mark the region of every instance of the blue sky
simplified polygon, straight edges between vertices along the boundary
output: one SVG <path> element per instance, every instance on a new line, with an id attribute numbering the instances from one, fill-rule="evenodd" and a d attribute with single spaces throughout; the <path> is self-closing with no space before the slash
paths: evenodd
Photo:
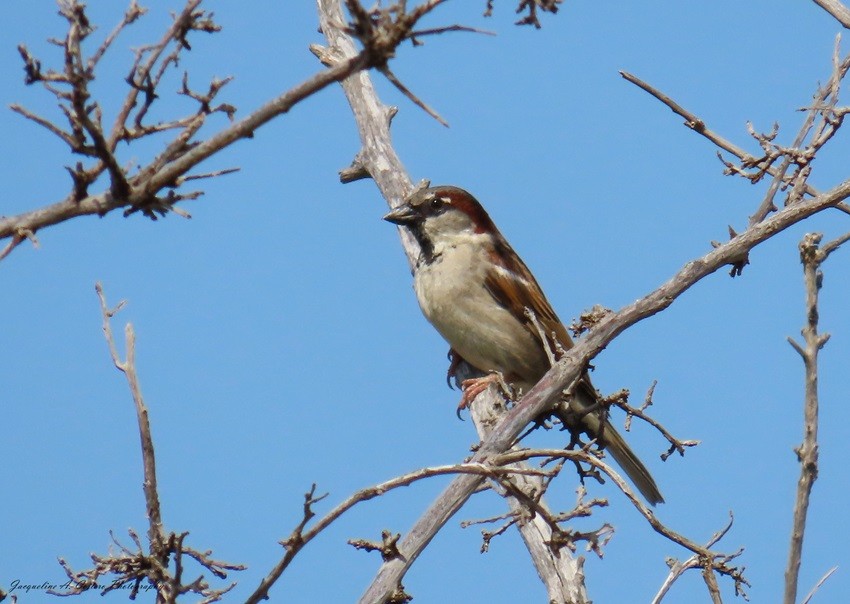
<path id="1" fill-rule="evenodd" d="M 336 176 L 359 148 L 354 122 L 340 89 L 333 86 L 204 164 L 209 170 L 240 165 L 242 172 L 207 183 L 203 199 L 185 205 L 193 219 L 81 218 L 39 232 L 40 250 L 24 244 L 1 264 L 0 382 L 3 413 L 0 585 L 62 581 L 57 555 L 84 569 L 90 552 L 107 552 L 110 529 L 127 544 L 126 530 L 146 528 L 138 439 L 129 391 L 107 355 L 93 283 L 100 279 L 111 302 L 130 301 L 114 325 L 135 324 L 140 379 L 153 422 L 165 526 L 190 533 L 189 542 L 226 560 L 248 564 L 230 601 L 243 599 L 281 556 L 281 540 L 300 519 L 303 493 L 315 482 L 331 495 L 316 509 L 321 514 L 356 489 L 420 467 L 460 461 L 476 438 L 471 424 L 453 417 L 458 395 L 444 386 L 446 346 L 420 315 L 394 227 L 379 220 L 387 207 L 369 180 L 341 186 Z M 383 100 L 401 107 L 393 128 L 394 143 L 412 178 L 462 186 L 477 196 L 532 269 L 565 322 L 597 303 L 614 309 L 643 296 L 733 228 L 742 230 L 766 188 L 724 176 L 713 146 L 681 126 L 681 119 L 617 75 L 625 69 L 661 88 L 736 143 L 756 153 L 744 124 L 766 131 L 778 120 L 782 144 L 791 142 L 816 85 L 828 77 L 837 23 L 812 3 L 649 1 L 608 5 L 570 1 L 538 31 L 515 27 L 510 3 L 497 3 L 494 17 L 482 19 L 483 3 L 449 3 L 427 25 L 462 23 L 494 30 L 498 37 L 454 34 L 427 39 L 423 48 L 402 47 L 391 66 L 399 77 L 451 123 L 444 129 L 379 79 Z M 670 527 L 703 542 L 735 512 L 735 525 L 721 545 L 728 552 L 743 546 L 752 602 L 780 599 L 798 467 L 792 450 L 802 437 L 803 364 L 785 340 L 804 324 L 804 296 L 797 244 L 804 232 L 821 229 L 829 239 L 849 229 L 847 217 L 834 211 L 782 234 L 755 251 L 741 279 L 718 272 L 686 293 L 668 311 L 623 333 L 595 362 L 594 382 L 605 392 L 629 387 L 638 401 L 656 379 L 654 415 L 681 438 L 701 439 L 702 446 L 662 464 L 663 441 L 641 425 L 627 437 L 650 466 L 667 500 L 657 513 Z M 839 546 L 850 534 L 850 521 L 839 505 L 850 496 L 846 470 L 850 341 L 848 249 L 827 262 L 821 301 L 822 328 L 833 336 L 821 355 L 821 466 L 813 497 L 800 584 L 802 597 L 831 566 L 839 565 L 814 602 L 838 602 L 850 595 L 850 554 Z M 221 97 L 245 114 L 320 69 L 306 45 L 320 41 L 313 3 L 260 1 L 249 4 L 209 1 L 223 32 L 193 37 L 193 49 L 181 65 L 200 89 L 211 76 L 236 76 Z M 500 538 L 481 556 L 478 529 L 460 529 L 459 520 L 499 515 L 505 507 L 496 496 L 477 494 L 429 547 L 403 582 L 418 601 L 542 601 L 545 593 L 515 533 Z M 356 599 L 372 578 L 380 560 L 346 545 L 348 538 L 377 538 L 383 528 L 403 533 L 448 481 L 434 479 L 358 507 L 307 547 L 271 593 L 281 602 L 347 602 Z M 592 487 L 612 503 L 579 529 L 610 522 L 618 529 L 602 561 L 587 555 L 588 592 L 596 602 L 648 602 L 668 572 L 664 559 L 688 554 L 657 536 L 611 487 Z M 60 200 L 70 189 L 64 166 L 77 161 L 47 132 L 7 110 L 0 111 L 0 172 L 5 185 L 0 213 L 10 215 Z M 58 65 L 58 54 L 43 40 L 64 35 L 53 3 L 11 1 L 0 29 L 0 100 L 55 116 L 52 99 L 36 87 L 25 88 L 16 45 L 23 42 L 48 65 Z M 95 87 L 109 114 L 120 100 L 132 47 L 158 38 L 179 1 L 154 0 L 148 15 L 119 42 Z M 847 138 L 840 135 L 816 162 L 811 184 L 825 191 L 846 177 Z M 697 573 L 679 581 L 667 602 L 709 601 Z M 93 1 L 89 12 L 104 33 L 120 18 L 120 3 Z M 575 486 L 567 474 L 549 498 L 550 505 L 569 509 Z M 125 160 L 149 158 L 155 145 L 123 150 Z M 159 111 L 189 106 L 185 100 L 165 97 Z M 49 596 L 30 592 L 19 601 L 40 602 Z M 731 602 L 730 581 L 720 583 Z"/>

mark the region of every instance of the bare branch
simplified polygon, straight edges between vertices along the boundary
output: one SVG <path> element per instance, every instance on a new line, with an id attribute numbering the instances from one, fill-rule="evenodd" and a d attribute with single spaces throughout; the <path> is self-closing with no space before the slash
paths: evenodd
<path id="1" fill-rule="evenodd" d="M 506 475 L 497 480 L 490 480 L 490 486 L 505 499 L 510 509 L 510 520 L 497 530 L 483 532 L 482 550 L 487 548 L 492 539 L 515 525 L 530 555 L 531 560 L 547 591 L 547 601 L 584 603 L 590 602 L 584 582 L 583 561 L 582 556 L 574 556 L 576 540 L 583 538 L 578 532 L 562 530 L 558 522 L 569 520 L 573 516 L 561 514 L 556 515 L 549 512 L 549 507 L 543 498 L 549 484 L 561 470 L 564 464 L 562 460 L 554 469 L 542 470 L 521 462 L 506 463 L 506 466 L 517 470 L 516 474 Z M 498 386 L 494 385 L 485 396 L 479 396 L 473 402 L 470 412 L 480 439 L 485 441 L 506 411 Z M 582 458 L 595 455 L 587 449 L 582 449 L 568 459 L 578 466 Z M 465 364 L 456 368 L 457 378 L 473 376 L 471 368 Z M 588 511 L 595 504 L 586 502 L 580 497 L 573 514 L 580 515 L 579 508 Z M 512 451 L 520 450 L 518 444 L 512 447 Z"/>
<path id="2" fill-rule="evenodd" d="M 100 302 L 104 333 L 113 363 L 126 376 L 136 408 L 142 449 L 144 473 L 144 489 L 149 526 L 148 531 L 149 551 L 145 552 L 139 536 L 130 528 L 129 535 L 135 546 L 132 550 L 122 544 L 110 533 L 112 540 L 119 550 L 106 556 L 91 553 L 92 569 L 75 572 L 63 558 L 58 560 L 70 581 L 64 591 L 49 590 L 53 595 L 68 596 L 77 595 L 99 587 L 102 595 L 114 590 L 130 586 L 130 599 L 135 599 L 145 581 L 156 590 L 158 602 L 174 602 L 179 595 L 194 593 L 203 596 L 203 602 L 215 602 L 234 587 L 234 583 L 219 589 L 212 588 L 202 575 L 187 583 L 183 582 L 184 567 L 183 556 L 191 557 L 202 567 L 220 579 L 226 578 L 229 571 L 245 570 L 243 565 L 227 563 L 213 559 L 210 551 L 201 552 L 184 544 L 187 533 L 166 533 L 163 526 L 156 479 L 154 451 L 147 411 L 141 392 L 135 366 L 135 338 L 132 325 L 128 323 L 125 328 L 126 360 L 121 360 L 111 327 L 111 320 L 124 304 L 123 300 L 113 309 L 108 308 L 101 284 L 97 282 L 96 291 Z M 102 585 L 99 578 L 107 575 L 111 579 Z M 173 556 L 174 573 L 168 567 Z"/>
<path id="3" fill-rule="evenodd" d="M 670 572 L 659 590 L 650 604 L 659 604 L 675 582 L 680 577 L 688 570 L 698 568 L 704 568 L 703 560 L 699 554 L 694 554 L 684 562 L 680 562 L 673 558 L 668 558 L 667 563 L 670 568 Z M 706 544 L 705 548 L 711 548 L 725 536 L 731 528 L 735 519 L 730 512 L 730 518 L 728 524 L 722 529 L 716 532 Z"/>
<path id="4" fill-rule="evenodd" d="M 743 593 L 744 586 L 750 586 L 740 569 L 729 564 L 744 551 L 740 549 L 730 554 L 715 552 L 710 549 L 726 534 L 731 526 L 731 515 L 729 524 L 715 534 L 705 547 L 674 531 L 662 523 L 634 492 L 621 476 L 610 465 L 590 454 L 582 461 L 592 466 L 612 480 L 656 532 L 695 554 L 695 560 L 686 568 L 702 568 L 709 574 L 717 573 L 732 578 L 735 584 L 736 592 Z M 558 458 L 568 458 L 566 454 L 571 452 L 557 449 L 525 449 L 506 453 L 495 457 L 503 464 L 516 461 L 537 458 L 551 459 Z M 686 569 L 677 570 L 677 576 Z"/>
<path id="5" fill-rule="evenodd" d="M 142 7 L 137 4 L 137 0 L 131 0 L 130 5 L 126 10 L 122 19 L 108 35 L 101 45 L 95 52 L 89 60 L 87 66 L 89 71 L 93 71 L 103 56 L 124 29 L 146 13 L 148 9 Z"/>
<path id="6" fill-rule="evenodd" d="M 22 106 L 17 104 L 11 104 L 9 108 L 13 111 L 43 127 L 58 137 L 70 147 L 76 146 L 76 140 L 72 135 L 59 127 L 49 120 L 34 113 Z"/>
<path id="7" fill-rule="evenodd" d="M 801 149 L 814 125 L 817 118 L 821 118 L 817 130 L 820 134 L 826 127 L 833 132 L 841 125 L 841 120 L 835 121 L 834 110 L 838 100 L 839 85 L 850 68 L 850 55 L 840 62 L 839 53 L 840 35 L 836 37 L 833 59 L 833 72 L 828 82 L 815 92 L 812 105 L 808 110 L 806 117 L 790 149 L 781 149 L 777 157 L 782 157 L 782 163 L 778 169 L 761 205 L 750 218 L 750 224 L 760 221 L 776 208 L 775 196 L 785 178 L 786 173 L 793 163 L 798 167 L 790 179 L 794 184 L 791 195 L 786 199 L 786 205 L 800 200 L 793 194 L 799 192 L 811 173 L 810 163 L 817 152 L 830 138 L 816 135 L 805 149 Z"/>
<path id="8" fill-rule="evenodd" d="M 475 33 L 492 36 L 497 36 L 496 32 L 472 27 L 456 24 L 453 25 L 427 29 L 417 30 L 411 34 L 411 39 L 416 43 L 420 37 L 435 35 L 452 32 L 462 32 Z"/>
<path id="9" fill-rule="evenodd" d="M 1 261 L 22 242 L 27 239 L 29 239 L 33 245 L 34 249 L 40 246 L 38 239 L 31 230 L 22 228 L 12 237 L 10 241 L 0 253 L 0 261 Z"/>
<path id="10" fill-rule="evenodd" d="M 291 110 L 296 104 L 332 83 L 341 81 L 360 71 L 376 67 L 385 68 L 398 45 L 414 38 L 417 21 L 446 0 L 428 0 L 407 12 L 402 4 L 392 11 L 381 10 L 367 11 L 354 1 L 348 3 L 355 21 L 348 29 L 357 35 L 364 47 L 275 98 L 250 114 L 201 142 L 192 141 L 209 113 L 221 111 L 232 117 L 235 108 L 225 103 L 213 107 L 212 99 L 228 80 L 214 80 L 205 94 L 191 92 L 186 84 L 182 93 L 199 101 L 200 107 L 196 114 L 147 126 L 142 120 L 157 97 L 157 87 L 168 68 L 176 64 L 180 51 L 190 48 L 186 35 L 191 31 L 213 32 L 219 29 L 206 12 L 198 9 L 202 0 L 189 0 L 158 43 L 139 49 L 127 80 L 131 87 L 108 135 L 104 132 L 98 103 L 89 101 L 87 85 L 93 76 L 93 69 L 121 31 L 140 16 L 140 9 L 132 2 L 122 21 L 87 62 L 83 56 L 79 41 L 92 31 L 82 5 L 76 0 L 69 0 L 63 13 L 69 21 L 69 34 L 61 44 L 65 51 L 63 72 L 42 71 L 41 64 L 22 46 L 19 51 L 24 59 L 28 82 L 40 82 L 61 101 L 71 129 L 65 130 L 18 106 L 17 111 L 52 131 L 76 152 L 97 159 L 93 166 L 79 165 L 70 171 L 74 181 L 73 191 L 62 201 L 20 215 L 0 218 L 0 239 L 13 237 L 20 232 L 32 232 L 83 215 L 104 215 L 118 208 L 129 208 L 125 216 L 138 211 L 153 219 L 174 210 L 174 204 L 182 200 L 197 198 L 200 193 L 180 194 L 160 192 L 164 189 L 174 188 L 186 181 L 188 172 L 200 163 L 239 139 L 252 137 L 254 132 L 272 119 Z M 180 130 L 175 138 L 160 155 L 133 175 L 118 165 L 113 152 L 120 141 L 129 141 L 170 129 Z M 88 188 L 106 170 L 112 180 L 108 191 L 89 195 Z M 134 125 L 127 124 L 135 110 Z"/>
<path id="11" fill-rule="evenodd" d="M 682 440 L 675 437 L 659 422 L 644 412 L 652 403 L 651 397 L 656 383 L 653 383 L 645 398 L 644 404 L 640 407 L 634 407 L 628 404 L 628 391 L 621 391 L 605 398 L 605 403 L 621 408 L 626 412 L 626 429 L 630 430 L 631 418 L 636 417 L 647 423 L 657 430 L 670 444 L 670 448 L 660 456 L 664 462 L 676 451 L 680 456 L 684 456 L 686 448 L 694 447 L 700 444 L 700 440 Z"/>
<path id="12" fill-rule="evenodd" d="M 131 87 L 114 121 L 109 140 L 109 147 L 114 150 L 118 142 L 123 138 L 127 122 L 132 111 L 138 104 L 138 94 L 145 91 L 145 100 L 137 111 L 135 122 L 137 128 L 141 126 L 141 121 L 156 98 L 156 87 L 169 65 L 175 63 L 179 54 L 187 45 L 185 38 L 192 23 L 203 18 L 204 14 L 196 10 L 203 0 L 187 0 L 183 9 L 174 18 L 172 24 L 157 44 L 137 49 L 136 60 L 126 80 Z M 165 60 L 159 60 L 172 43 L 178 41 L 177 46 Z M 152 74 L 159 65 L 156 75 Z"/>
<path id="13" fill-rule="evenodd" d="M 525 470 L 512 467 L 501 467 L 492 464 L 465 463 L 459 464 L 422 468 L 355 492 L 307 529 L 307 526 L 315 515 L 312 506 L 326 496 L 315 497 L 315 484 L 305 496 L 305 500 L 303 517 L 287 538 L 281 542 L 286 550 L 285 554 L 246 601 L 246 604 L 256 604 L 268 598 L 270 589 L 288 567 L 297 554 L 313 539 L 347 511 L 358 504 L 383 495 L 392 490 L 410 485 L 418 481 L 437 476 L 456 474 L 478 475 L 487 478 L 497 478 L 510 475 L 535 474 Z M 586 459 L 587 455 L 581 452 L 561 451 L 565 457 Z"/>
<path id="14" fill-rule="evenodd" d="M 819 293 L 823 282 L 823 275 L 819 267 L 833 251 L 850 238 L 850 233 L 841 237 L 821 248 L 822 234 L 810 233 L 805 235 L 799 246 L 800 255 L 803 266 L 806 295 L 806 322 L 802 330 L 805 347 L 789 338 L 790 343 L 803 359 L 805 371 L 804 420 L 804 435 L 802 444 L 795 450 L 801 467 L 796 494 L 788 562 L 786 567 L 784 600 L 785 604 L 794 604 L 797 599 L 799 572 L 808 511 L 812 489 L 818 475 L 818 421 L 819 409 L 818 386 L 818 354 L 829 339 L 829 334 L 818 334 L 819 313 L 818 308 Z"/>
<path id="15" fill-rule="evenodd" d="M 754 224 L 776 209 L 773 199 L 780 188 L 792 186 L 788 199 L 791 203 L 799 200 L 804 193 L 814 197 L 820 193 L 807 182 L 811 169 L 811 160 L 818 149 L 826 143 L 840 124 L 834 117 L 838 83 L 845 76 L 850 64 L 850 57 L 841 62 L 835 59 L 833 73 L 828 83 L 818 89 L 814 96 L 813 104 L 796 139 L 790 148 L 780 148 L 772 143 L 777 131 L 766 135 L 757 134 L 748 123 L 751 135 L 758 140 L 765 151 L 764 157 L 755 157 L 708 128 L 705 121 L 683 107 L 667 95 L 632 74 L 624 71 L 619 72 L 625 79 L 641 88 L 669 107 L 673 112 L 684 118 L 686 126 L 705 137 L 720 148 L 732 154 L 741 160 L 741 167 L 721 159 L 726 167 L 726 174 L 738 174 L 755 183 L 767 173 L 774 178 L 759 209 L 751 216 L 750 224 Z M 803 152 L 798 150 L 810 132 L 817 115 L 821 115 L 823 127 L 829 124 L 828 135 L 815 136 L 812 144 Z M 792 175 L 785 174 L 792 163 L 799 163 L 799 169 Z M 850 206 L 841 202 L 834 207 L 850 214 Z M 772 164 L 780 158 L 784 159 L 778 169 Z M 755 172 L 747 172 L 746 168 L 756 168 Z M 831 103 L 823 104 L 828 97 Z"/>
<path id="16" fill-rule="evenodd" d="M 826 572 L 824 576 L 821 578 L 807 595 L 802 602 L 802 604 L 809 604 L 813 598 L 817 591 L 832 575 L 836 571 L 838 567 L 834 566 Z"/>
<path id="17" fill-rule="evenodd" d="M 846 28 L 850 28 L 850 10 L 842 3 L 838 0 L 813 0 L 816 4 L 828 12 Z"/>
<path id="18" fill-rule="evenodd" d="M 757 167 L 763 164 L 763 160 L 754 156 L 710 129 L 702 118 L 684 108 L 667 95 L 634 75 L 625 71 L 619 71 L 622 77 L 650 94 L 669 107 L 672 111 L 685 119 L 684 125 L 699 134 L 703 136 L 720 148 L 732 154 L 748 166 Z M 769 165 L 764 165 L 763 171 L 775 177 L 779 172 Z M 818 195 L 817 190 L 807 184 L 806 192 L 812 195 Z M 749 177 L 749 174 L 742 173 L 742 175 Z M 727 165 L 728 170 L 733 166 Z"/>
<path id="19" fill-rule="evenodd" d="M 415 104 L 444 126 L 448 127 L 449 125 L 438 113 L 407 88 L 395 75 L 387 66 L 379 67 L 379 71 L 404 95 Z"/>
<path id="20" fill-rule="evenodd" d="M 559 7 L 557 6 L 564 0 L 520 0 L 516 11 L 517 15 L 523 11 L 528 11 L 527 15 L 516 22 L 517 25 L 532 25 L 539 30 L 542 26 L 538 18 L 538 10 L 545 12 L 557 13 Z M 486 15 L 492 13 L 492 0 L 488 0 Z"/>
<path id="21" fill-rule="evenodd" d="M 380 551 L 383 560 L 391 559 L 399 555 L 397 547 L 397 543 L 401 535 L 398 533 L 393 534 L 385 529 L 382 533 L 382 543 L 373 542 L 363 539 L 350 539 L 348 543 L 357 549 L 368 551 Z"/>

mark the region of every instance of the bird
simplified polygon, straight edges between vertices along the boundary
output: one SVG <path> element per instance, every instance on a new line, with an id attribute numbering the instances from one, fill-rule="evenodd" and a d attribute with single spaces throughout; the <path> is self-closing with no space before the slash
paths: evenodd
<path id="1" fill-rule="evenodd" d="M 462 359 L 486 376 L 462 382 L 463 396 L 459 410 L 493 382 L 502 379 L 521 392 L 528 392 L 551 367 L 550 353 L 557 358 L 573 346 L 572 340 L 533 275 L 499 230 L 478 200 L 465 190 L 454 186 L 422 186 L 384 216 L 385 220 L 409 231 L 418 243 L 420 251 L 413 270 L 415 293 L 424 316 L 449 344 L 452 367 Z M 585 432 L 602 449 L 608 451 L 648 502 L 655 505 L 665 500 L 648 470 L 608 419 L 607 409 L 585 371 L 576 384 L 568 404 L 556 405 L 555 413 L 566 427 L 574 432 Z"/>

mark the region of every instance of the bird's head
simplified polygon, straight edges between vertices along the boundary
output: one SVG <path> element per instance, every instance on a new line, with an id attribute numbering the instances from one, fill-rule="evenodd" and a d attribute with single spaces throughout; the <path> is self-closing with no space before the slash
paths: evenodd
<path id="1" fill-rule="evenodd" d="M 498 231 L 489 216 L 478 201 L 468 192 L 460 188 L 452 186 L 438 186 L 417 190 L 400 205 L 384 216 L 384 220 L 408 228 L 417 240 L 427 257 L 445 246 L 457 245 L 483 236 L 500 237 Z"/>

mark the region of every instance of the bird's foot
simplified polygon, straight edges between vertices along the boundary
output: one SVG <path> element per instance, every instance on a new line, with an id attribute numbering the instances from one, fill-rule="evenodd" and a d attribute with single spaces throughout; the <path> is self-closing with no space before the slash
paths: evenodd
<path id="1" fill-rule="evenodd" d="M 503 391 L 510 397 L 512 391 L 505 381 L 501 373 L 497 372 L 493 372 L 485 376 L 468 379 L 461 382 L 461 388 L 463 392 L 460 402 L 457 408 L 457 417 L 461 419 L 461 412 L 469 407 L 472 401 L 492 384 L 498 384 Z"/>

